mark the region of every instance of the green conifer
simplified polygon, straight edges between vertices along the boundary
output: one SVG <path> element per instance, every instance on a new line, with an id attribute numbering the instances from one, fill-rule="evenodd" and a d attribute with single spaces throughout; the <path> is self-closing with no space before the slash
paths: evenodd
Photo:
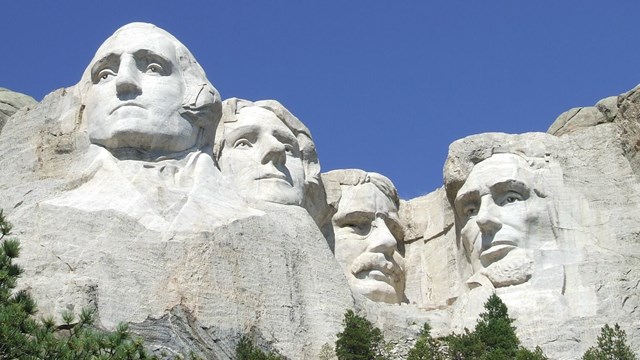
<path id="1" fill-rule="evenodd" d="M 583 356 L 583 360 L 636 360 L 637 357 L 626 342 L 626 332 L 616 323 L 612 329 L 607 323 L 601 330 L 601 334 L 597 337 L 597 346 L 588 349 Z"/>
<path id="2" fill-rule="evenodd" d="M 236 346 L 236 360 L 284 360 L 278 353 L 273 351 L 267 352 L 264 351 L 255 345 L 248 336 L 243 335 L 240 340 Z"/>
<path id="3" fill-rule="evenodd" d="M 24 270 L 12 262 L 20 255 L 20 242 L 16 239 L 10 239 L 11 226 L 0 209 L 0 359 L 82 360 L 105 359 L 122 360 L 157 359 L 147 354 L 141 340 L 132 337 L 126 324 L 118 325 L 115 332 L 100 331 L 94 328 L 95 313 L 89 310 L 83 310 L 77 320 L 73 312 L 62 313 L 63 325 L 57 325 L 51 317 L 37 321 L 34 316 L 37 311 L 36 303 L 27 291 L 15 291 L 18 279 Z"/>
<path id="4" fill-rule="evenodd" d="M 442 360 L 446 359 L 445 355 L 442 353 L 441 344 L 439 341 L 431 336 L 431 328 L 429 324 L 425 323 L 415 344 L 410 350 L 408 354 L 407 360 Z"/>
<path id="5" fill-rule="evenodd" d="M 348 310 L 345 314 L 343 321 L 343 331 L 337 334 L 336 349 L 336 354 L 339 360 L 374 360 L 383 359 L 384 341 L 381 331 L 364 318 L 355 314 L 352 310 Z"/>

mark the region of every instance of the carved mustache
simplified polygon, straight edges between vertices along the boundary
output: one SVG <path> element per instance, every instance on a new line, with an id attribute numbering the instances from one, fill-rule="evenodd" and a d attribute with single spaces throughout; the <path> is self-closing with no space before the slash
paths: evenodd
<path id="1" fill-rule="evenodd" d="M 364 252 L 353 261 L 350 269 L 352 274 L 355 276 L 360 273 L 366 271 L 377 270 L 390 277 L 393 282 L 400 282 L 403 278 L 403 268 L 394 260 L 388 260 L 384 254 L 376 253 Z"/>
<path id="2" fill-rule="evenodd" d="M 508 245 L 516 247 L 520 246 L 516 241 L 512 240 L 513 236 L 503 236 L 500 231 L 494 233 L 488 234 L 483 233 L 479 228 L 474 228 L 466 231 L 466 235 L 467 239 L 471 239 L 468 242 L 469 250 L 470 252 L 477 243 L 480 247 L 478 255 L 480 255 L 484 252 L 494 247 L 501 245 Z"/>

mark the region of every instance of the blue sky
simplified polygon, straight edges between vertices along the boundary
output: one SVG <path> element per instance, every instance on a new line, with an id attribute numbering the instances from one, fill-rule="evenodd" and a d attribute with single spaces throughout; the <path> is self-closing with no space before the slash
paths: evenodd
<path id="1" fill-rule="evenodd" d="M 223 98 L 239 97 L 251 100 L 278 99 L 309 127 L 317 145 L 323 171 L 340 168 L 358 168 L 379 172 L 392 179 L 405 199 L 431 192 L 442 185 L 442 169 L 450 142 L 472 134 L 497 131 L 511 133 L 545 131 L 559 114 L 573 107 L 594 105 L 599 99 L 628 91 L 640 81 L 638 36 L 640 2 L 630 1 L 391 1 L 187 1 L 182 3 L 165 1 L 21 1 L 4 1 L 0 29 L 0 86 L 28 94 L 39 100 L 55 89 L 76 84 L 100 43 L 121 26 L 132 21 L 152 22 L 173 34 L 192 51 Z"/>

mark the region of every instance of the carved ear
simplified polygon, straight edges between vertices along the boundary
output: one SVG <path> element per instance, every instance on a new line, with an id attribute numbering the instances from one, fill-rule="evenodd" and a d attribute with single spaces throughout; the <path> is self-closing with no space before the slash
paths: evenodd
<path id="1" fill-rule="evenodd" d="M 185 87 L 185 92 L 182 107 L 183 112 L 190 116 L 197 126 L 214 131 L 218 121 L 220 120 L 221 100 L 220 95 L 216 88 L 209 82 L 203 69 L 186 47 L 180 44 L 175 46 L 180 69 Z"/>
<path id="2" fill-rule="evenodd" d="M 211 124 L 217 125 L 218 121 L 220 120 L 221 108 L 220 96 L 215 89 L 209 83 L 190 84 L 185 80 L 186 88 L 182 108 L 182 112 L 185 113 L 192 118 L 196 125 L 203 128 L 212 126 Z"/>

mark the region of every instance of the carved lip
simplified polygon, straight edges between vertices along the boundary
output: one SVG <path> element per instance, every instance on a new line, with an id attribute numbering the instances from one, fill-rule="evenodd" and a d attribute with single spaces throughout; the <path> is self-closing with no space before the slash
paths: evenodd
<path id="1" fill-rule="evenodd" d="M 395 272 L 398 271 L 397 267 L 398 266 L 391 262 L 387 262 L 386 264 L 370 264 L 370 266 L 365 266 L 364 268 L 360 268 L 354 275 L 356 278 L 363 279 L 368 278 L 379 281 L 382 281 L 391 285 L 395 282 L 396 275 Z"/>
<path id="2" fill-rule="evenodd" d="M 480 255 L 480 258 L 483 263 L 492 263 L 501 259 L 505 256 L 512 250 L 518 247 L 514 241 L 504 240 L 493 240 L 490 247 L 482 251 Z"/>
<path id="3" fill-rule="evenodd" d="M 262 174 L 257 177 L 256 180 L 264 180 L 269 179 L 278 180 L 282 180 L 288 183 L 287 178 L 284 174 L 280 173 L 264 173 L 266 174 Z"/>
<path id="4" fill-rule="evenodd" d="M 145 109 L 145 107 L 140 104 L 133 102 L 127 102 L 120 104 L 110 111 L 109 115 L 113 113 L 119 109 L 123 107 L 129 107 L 129 106 L 142 108 Z"/>
<path id="5" fill-rule="evenodd" d="M 392 279 L 391 275 L 381 270 L 373 269 L 369 271 L 368 272 L 367 277 L 378 281 L 382 281 L 391 285 L 392 283 Z"/>
<path id="6" fill-rule="evenodd" d="M 392 274 L 387 270 L 382 268 L 374 267 L 376 268 L 366 269 L 361 271 L 355 274 L 356 278 L 363 279 L 372 279 L 377 281 L 381 281 L 387 283 L 391 285 L 393 284 L 393 279 Z"/>

